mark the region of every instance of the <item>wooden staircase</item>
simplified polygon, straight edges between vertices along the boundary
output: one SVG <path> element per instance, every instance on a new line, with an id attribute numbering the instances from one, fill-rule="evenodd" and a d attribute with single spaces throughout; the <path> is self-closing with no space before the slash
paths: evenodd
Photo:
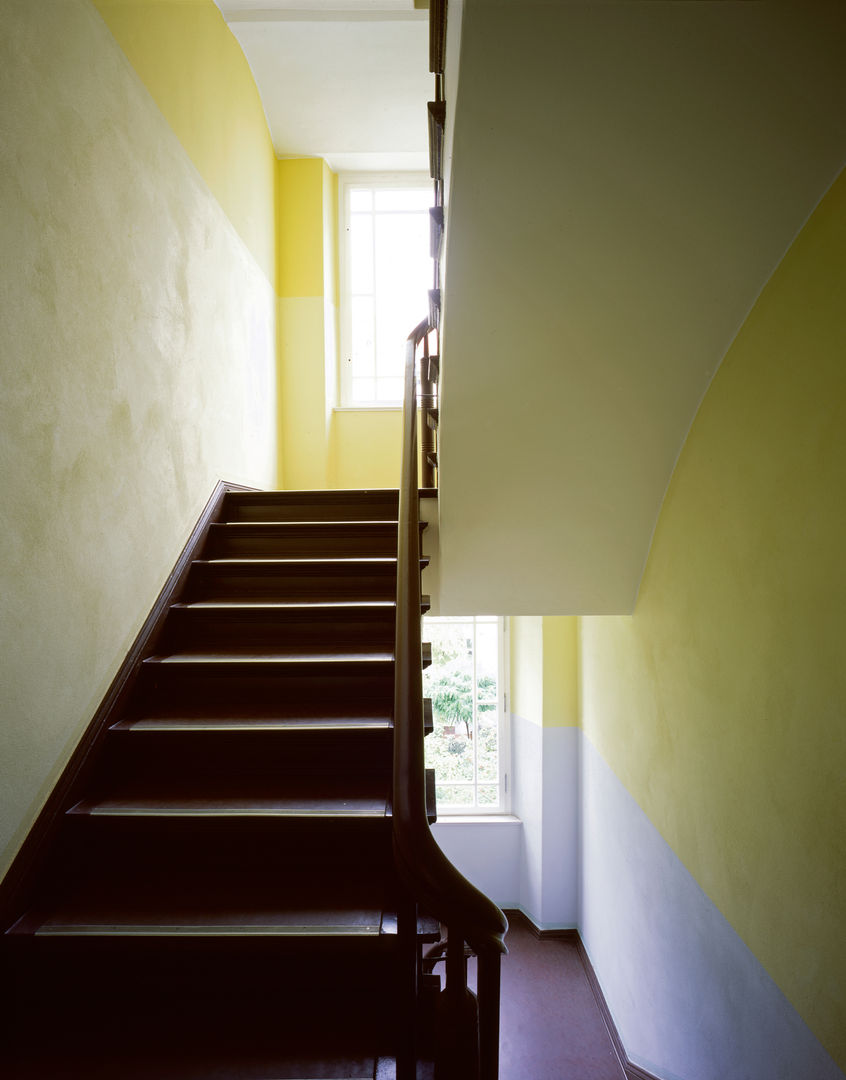
<path id="1" fill-rule="evenodd" d="M 393 1078 L 401 1033 L 409 1027 L 402 1006 L 398 912 L 405 899 L 391 853 L 391 813 L 398 492 L 227 492 L 153 640 L 135 665 L 126 689 L 49 823 L 3 938 L 5 1006 L 0 1074 L 13 1078 L 294 1080 L 337 1077 Z M 420 916 L 417 944 L 438 939 L 438 923 Z"/>

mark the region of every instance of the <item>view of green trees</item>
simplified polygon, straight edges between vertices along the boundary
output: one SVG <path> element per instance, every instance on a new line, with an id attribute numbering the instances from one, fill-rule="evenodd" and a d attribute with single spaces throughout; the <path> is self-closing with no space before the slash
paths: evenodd
<path id="1" fill-rule="evenodd" d="M 432 700 L 434 732 L 426 738 L 426 766 L 435 769 L 438 809 L 490 807 L 499 800 L 497 648 L 495 619 L 430 618 L 425 622 L 425 636 L 432 644 L 433 665 L 424 672 L 424 695 Z"/>

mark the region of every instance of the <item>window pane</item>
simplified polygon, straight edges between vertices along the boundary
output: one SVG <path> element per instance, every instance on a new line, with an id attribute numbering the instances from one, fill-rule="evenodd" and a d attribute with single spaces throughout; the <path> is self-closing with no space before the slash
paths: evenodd
<path id="1" fill-rule="evenodd" d="M 359 403 L 364 402 L 372 402 L 375 400 L 376 386 L 376 380 L 371 378 L 353 378 L 351 382 L 352 396 L 352 400 Z"/>
<path id="2" fill-rule="evenodd" d="M 395 403 L 401 400 L 405 341 L 410 330 L 426 317 L 428 304 L 427 290 L 433 285 L 433 268 L 429 250 L 429 209 L 432 199 L 432 187 L 422 179 L 419 187 L 348 187 L 347 205 L 348 211 L 343 233 L 347 246 L 343 330 L 344 358 L 353 362 L 345 368 L 342 385 L 353 401 Z M 360 386 L 354 398 L 352 379 L 373 377 L 390 381 L 374 384 L 373 393 L 364 398 Z M 372 311 L 355 306 L 354 300 L 373 297 Z"/>
<path id="3" fill-rule="evenodd" d="M 438 806 L 454 808 L 472 808 L 474 804 L 474 791 L 472 787 L 463 787 L 436 785 L 436 801 Z"/>
<path id="4" fill-rule="evenodd" d="M 446 811 L 499 810 L 504 804 L 501 790 L 502 768 L 500 757 L 502 746 L 501 726 L 503 719 L 499 698 L 499 662 L 501 620 L 493 616 L 476 618 L 448 617 L 428 617 L 424 619 L 424 637 L 432 643 L 432 664 L 423 674 L 424 694 L 432 700 L 434 731 L 426 740 L 426 766 L 435 769 L 439 810 Z"/>
<path id="5" fill-rule="evenodd" d="M 404 189 L 375 189 L 375 207 L 377 211 L 421 211 L 426 213 L 433 200 L 433 189 L 402 188 Z"/>
<path id="6" fill-rule="evenodd" d="M 497 692 L 496 686 L 498 663 L 498 642 L 497 625 L 488 623 L 478 623 L 476 631 L 477 661 L 477 674 L 478 690 L 480 699 L 495 699 Z"/>
<path id="7" fill-rule="evenodd" d="M 352 214 L 350 221 L 350 286 L 353 294 L 370 293 L 374 291 L 373 226 L 373 217 L 368 214 Z"/>
<path id="8" fill-rule="evenodd" d="M 350 190 L 350 209 L 352 212 L 361 211 L 368 211 L 372 209 L 373 203 L 373 194 L 372 190 L 355 188 Z"/>
<path id="9" fill-rule="evenodd" d="M 499 712 L 495 705 L 479 705 L 477 715 L 478 723 L 477 748 L 477 760 L 478 780 L 483 781 L 499 782 Z"/>
<path id="10" fill-rule="evenodd" d="M 377 386 L 376 396 L 375 400 L 381 402 L 401 402 L 404 390 L 403 382 L 403 378 L 379 378 L 376 380 Z"/>
<path id="11" fill-rule="evenodd" d="M 366 297 L 353 297 L 351 304 L 352 316 L 352 357 L 352 372 L 354 377 L 361 377 L 367 375 L 373 375 L 375 370 L 375 347 L 373 329 L 374 304 L 372 298 Z"/>

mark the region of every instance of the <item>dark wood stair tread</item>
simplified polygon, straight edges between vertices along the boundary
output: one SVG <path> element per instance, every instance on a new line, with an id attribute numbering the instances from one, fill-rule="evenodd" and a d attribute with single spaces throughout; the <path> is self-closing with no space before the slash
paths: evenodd
<path id="1" fill-rule="evenodd" d="M 353 646 L 338 644 L 330 650 L 302 645 L 295 650 L 276 647 L 269 645 L 262 649 L 255 646 L 239 649 L 235 647 L 211 650 L 183 651 L 147 657 L 142 663 L 146 666 L 205 665 L 209 667 L 228 665 L 234 667 L 273 665 L 283 667 L 287 665 L 337 665 L 358 666 L 394 664 L 394 652 L 385 650 L 353 651 Z M 423 661 L 425 667 L 431 663 L 431 643 L 423 643 Z"/>
<path id="2" fill-rule="evenodd" d="M 200 610 L 227 611 L 231 609 L 250 611 L 261 610 L 301 612 L 310 614 L 323 613 L 335 615 L 359 611 L 394 612 L 397 605 L 394 600 L 380 599 L 374 600 L 314 601 L 287 601 L 262 599 L 264 600 L 197 600 L 173 604 L 170 610 Z"/>
<path id="3" fill-rule="evenodd" d="M 343 646 L 339 646 L 333 651 L 317 648 L 311 649 L 301 646 L 295 650 L 284 650 L 268 646 L 266 651 L 259 651 L 255 648 L 216 650 L 181 651 L 176 653 L 149 657 L 143 662 L 148 664 L 233 663 L 249 664 L 276 663 L 280 664 L 291 663 L 354 663 L 361 664 L 394 662 L 394 651 L 355 651 L 351 648 L 345 652 Z"/>
<path id="4" fill-rule="evenodd" d="M 101 817 L 193 817 L 200 818 L 257 816 L 262 817 L 329 818 L 384 818 L 388 812 L 388 798 L 372 794 L 348 795 L 258 794 L 252 793 L 236 794 L 214 797 L 207 795 L 193 796 L 175 793 L 171 795 L 162 794 L 136 795 L 129 794 L 103 798 L 81 800 L 68 810 L 68 814 Z"/>
<path id="5" fill-rule="evenodd" d="M 314 570 L 337 570 L 345 572 L 366 571 L 374 569 L 395 572 L 396 566 L 396 557 L 376 555 L 366 556 L 355 555 L 312 557 L 279 555 L 250 558 L 245 556 L 217 557 L 195 560 L 193 565 L 200 566 L 206 564 L 231 568 L 243 566 L 252 569 L 288 567 L 299 572 Z M 422 554 L 420 558 L 421 566 L 428 563 L 428 557 Z"/>
<path id="6" fill-rule="evenodd" d="M 298 717 L 256 716 L 251 715 L 242 717 L 226 716 L 155 716 L 126 718 L 113 725 L 111 730 L 120 732 L 155 733 L 210 731 L 244 732 L 273 730 L 306 733 L 310 732 L 373 731 L 392 730 L 393 724 L 389 717 L 364 716 L 332 717 L 321 716 L 317 717 L 302 716 Z"/>

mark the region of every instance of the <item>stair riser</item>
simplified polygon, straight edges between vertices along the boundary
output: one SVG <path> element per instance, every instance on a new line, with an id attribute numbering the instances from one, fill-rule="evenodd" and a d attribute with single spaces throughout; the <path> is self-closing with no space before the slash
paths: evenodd
<path id="1" fill-rule="evenodd" d="M 212 672 L 193 665 L 150 665 L 141 671 L 138 701 L 140 710 L 155 710 L 161 705 L 172 711 L 183 707 L 197 712 L 208 706 L 211 710 L 244 712 L 254 710 L 265 714 L 298 715 L 298 706 L 313 708 L 317 702 L 326 710 L 334 708 L 343 713 L 344 704 L 352 700 L 357 709 L 379 710 L 379 715 L 390 715 L 393 705 L 393 674 L 376 674 L 354 680 L 352 685 L 335 671 L 322 675 L 314 669 L 304 676 L 291 671 L 255 673 L 251 679 L 248 672 L 216 665 Z M 316 688 L 323 688 L 317 697 Z"/>
<path id="2" fill-rule="evenodd" d="M 388 1000 L 384 987 L 394 984 L 396 976 L 396 941 L 395 937 L 298 939 L 281 937 L 225 938 L 88 937 L 35 937 L 20 959 L 21 993 L 29 986 L 49 985 L 54 993 L 95 996 L 101 987 L 110 986 L 112 994 L 155 997 L 166 988 L 169 999 L 190 1001 L 194 1009 L 204 1000 L 215 1000 L 223 994 L 230 996 L 236 986 L 239 1009 L 248 1001 L 279 992 L 281 986 L 296 987 L 298 992 L 321 989 L 331 993 L 355 986 L 358 992 Z"/>
<path id="3" fill-rule="evenodd" d="M 282 492 L 276 493 L 229 493 L 224 500 L 222 517 L 224 521 L 267 521 L 271 522 L 332 521 L 374 521 L 396 520 L 398 511 L 398 493 L 394 491 L 355 494 L 328 492 L 319 494 L 311 493 L 305 498 L 301 493 Z"/>
<path id="4" fill-rule="evenodd" d="M 202 600 L 251 600 L 284 601 L 381 600 L 396 601 L 396 572 L 394 564 L 365 564 L 336 568 L 322 564 L 295 563 L 237 564 L 198 562 L 191 567 L 184 598 L 189 601 Z"/>
<path id="5" fill-rule="evenodd" d="M 284 564 L 260 568 L 248 565 L 232 566 L 222 563 L 198 563 L 191 567 L 185 598 L 190 600 L 277 600 L 281 602 L 303 600 L 397 600 L 397 578 L 393 569 L 353 573 L 318 572 L 311 570 L 296 570 Z"/>
<path id="6" fill-rule="evenodd" d="M 273 525 L 259 526 L 232 526 L 215 527 L 209 537 L 203 556 L 208 559 L 221 558 L 326 557 L 392 557 L 396 555 L 397 545 L 396 525 L 390 530 L 375 528 L 359 534 L 352 533 L 316 534 L 300 529 L 283 530 Z"/>
<path id="7" fill-rule="evenodd" d="M 60 838 L 62 864 L 58 876 L 75 873 L 78 865 L 82 877 L 103 858 L 117 865 L 137 865 L 151 868 L 194 867 L 199 869 L 225 868 L 234 874 L 238 869 L 296 874 L 301 866 L 324 866 L 331 862 L 347 867 L 361 861 L 369 866 L 384 863 L 390 852 L 392 823 L 388 817 L 339 819 L 327 817 L 303 818 L 211 817 L 125 817 L 69 815 L 65 820 Z"/>
<path id="8" fill-rule="evenodd" d="M 336 647 L 364 649 L 369 648 L 394 652 L 395 626 L 392 610 L 358 618 L 346 619 L 340 616 L 333 622 L 328 619 L 308 621 L 300 612 L 264 611 L 245 612 L 228 610 L 177 608 L 171 610 L 160 646 L 161 651 L 168 652 L 214 645 L 238 647 L 263 646 L 294 647 L 298 645 L 330 649 Z"/>
<path id="9" fill-rule="evenodd" d="M 318 777 L 327 770 L 346 771 L 347 776 L 390 769 L 393 744 L 391 729 L 369 731 L 320 731 L 312 734 L 286 731 L 217 732 L 213 731 L 175 732 L 126 731 L 112 733 L 104 751 L 101 770 L 111 787 L 118 788 L 124 783 L 146 781 L 154 785 L 172 785 L 181 781 L 203 779 L 213 794 L 216 782 L 237 775 L 261 783 L 276 781 L 285 784 L 285 777 L 311 772 Z"/>

